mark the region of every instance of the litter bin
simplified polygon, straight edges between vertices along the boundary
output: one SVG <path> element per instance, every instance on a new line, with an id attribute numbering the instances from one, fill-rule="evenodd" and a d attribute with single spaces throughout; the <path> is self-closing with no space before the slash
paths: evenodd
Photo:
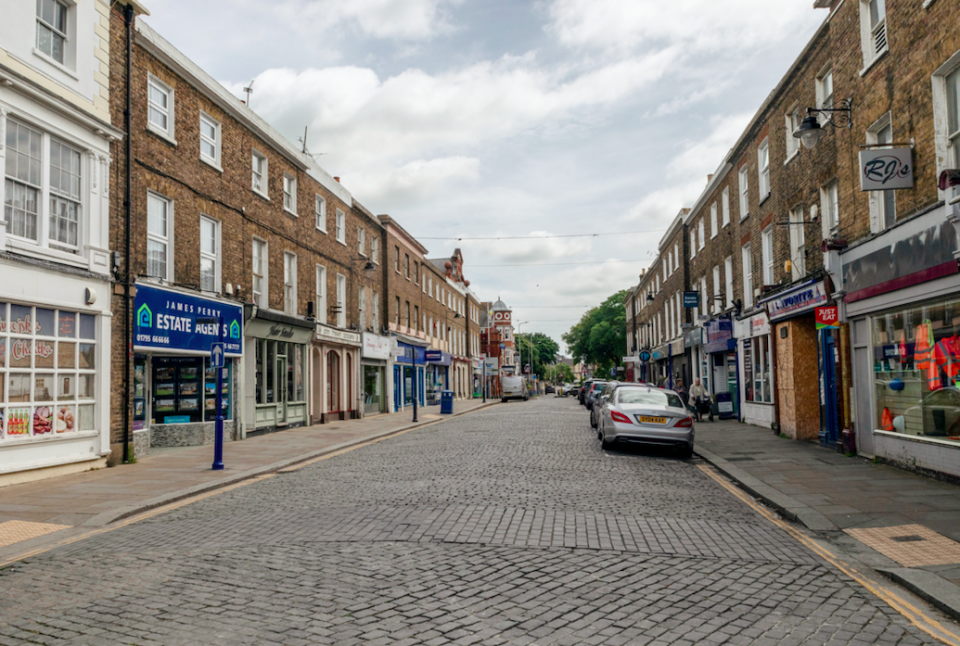
<path id="1" fill-rule="evenodd" d="M 454 400 L 454 395 L 453 391 L 445 390 L 441 394 L 441 414 L 453 414 Z"/>

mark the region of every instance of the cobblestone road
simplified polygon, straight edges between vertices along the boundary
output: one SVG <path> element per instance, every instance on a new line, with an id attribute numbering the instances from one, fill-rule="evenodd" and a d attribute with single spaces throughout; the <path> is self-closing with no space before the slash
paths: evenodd
<path id="1" fill-rule="evenodd" d="M 722 489 L 693 464 L 653 452 L 604 453 L 582 408 L 570 399 L 548 399 L 494 407 L 313 464 L 45 554 L 0 571 L 0 644 L 360 644 L 383 645 L 422 644 L 651 644 L 911 644 L 937 643 Z"/>

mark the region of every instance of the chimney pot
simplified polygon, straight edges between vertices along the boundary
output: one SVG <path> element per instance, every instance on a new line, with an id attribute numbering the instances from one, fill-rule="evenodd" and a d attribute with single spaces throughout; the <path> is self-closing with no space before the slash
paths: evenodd
<path id="1" fill-rule="evenodd" d="M 335 176 L 334 178 L 339 184 L 340 182 L 340 178 L 339 176 Z"/>

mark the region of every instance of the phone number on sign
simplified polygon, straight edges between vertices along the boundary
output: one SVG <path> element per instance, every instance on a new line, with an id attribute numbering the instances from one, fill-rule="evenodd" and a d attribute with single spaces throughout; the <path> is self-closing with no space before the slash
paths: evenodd
<path id="1" fill-rule="evenodd" d="M 171 339 L 167 336 L 143 334 L 137 334 L 136 339 L 137 343 L 148 343 L 169 345 Z"/>

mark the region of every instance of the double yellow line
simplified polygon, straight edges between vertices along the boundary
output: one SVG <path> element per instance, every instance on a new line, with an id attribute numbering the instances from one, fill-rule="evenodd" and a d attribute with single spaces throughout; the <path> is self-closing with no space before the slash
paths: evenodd
<path id="1" fill-rule="evenodd" d="M 706 465 L 698 465 L 700 469 L 720 485 L 772 523 L 786 532 L 802 544 L 882 600 L 902 615 L 918 629 L 951 646 L 960 646 L 960 637 L 925 611 L 901 596 L 893 588 L 878 583 L 861 574 L 852 566 L 842 561 L 819 543 L 782 520 L 765 507 L 759 504 L 751 497 L 718 474 L 715 469 Z"/>

